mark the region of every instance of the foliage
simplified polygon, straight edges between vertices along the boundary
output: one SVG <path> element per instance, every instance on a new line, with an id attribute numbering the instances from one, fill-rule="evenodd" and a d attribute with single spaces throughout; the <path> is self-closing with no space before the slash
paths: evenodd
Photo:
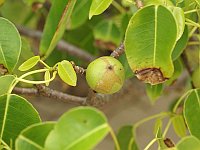
<path id="1" fill-rule="evenodd" d="M 47 1 L 42 0 L 0 0 L 0 115 L 0 149 L 13 150 L 79 150 L 93 149 L 98 144 L 110 133 L 117 150 L 135 150 L 139 149 L 136 132 L 139 126 L 151 120 L 155 119 L 154 137 L 144 149 L 148 150 L 156 141 L 160 150 L 168 149 L 181 150 L 200 149 L 200 88 L 200 42 L 199 33 L 200 23 L 200 0 L 194 0 L 125 0 L 51 0 Z M 18 83 L 24 83 L 32 85 L 49 85 L 58 75 L 62 81 L 70 86 L 77 86 L 77 73 L 86 74 L 86 79 L 90 87 L 97 92 L 104 94 L 112 94 L 121 89 L 125 79 L 136 77 L 145 83 L 147 94 L 153 105 L 163 93 L 166 87 L 172 86 L 174 82 L 181 77 L 183 70 L 187 70 L 189 74 L 187 78 L 190 83 L 185 93 L 175 103 L 172 110 L 150 116 L 130 125 L 126 125 L 119 129 L 118 135 L 115 134 L 106 117 L 100 110 L 87 106 L 80 106 L 67 111 L 55 122 L 42 122 L 37 111 L 25 98 L 12 93 Z M 19 35 L 23 34 L 40 40 L 38 55 L 33 56 L 33 42 Z M 166 136 L 171 124 L 180 141 L 176 144 Z M 79 56 L 85 60 L 91 60 L 107 53 L 112 56 L 101 57 L 91 62 L 86 71 L 76 63 L 85 66 L 88 62 L 79 61 Z M 38 31 L 25 30 L 27 26 L 37 30 L 43 28 L 42 36 Z M 60 53 L 56 50 L 66 48 L 69 54 Z M 168 123 L 164 126 L 163 122 L 164 118 L 168 118 Z M 42 72 L 44 76 L 34 77 Z M 188 49 L 196 52 L 185 53 Z M 192 63 L 186 58 L 192 58 Z M 75 100 L 76 96 L 70 96 Z M 54 65 L 49 66 L 46 62 Z M 49 93 L 48 98 L 53 94 Z M 65 93 L 57 92 L 62 95 Z M 116 60 L 118 56 L 120 61 Z"/>

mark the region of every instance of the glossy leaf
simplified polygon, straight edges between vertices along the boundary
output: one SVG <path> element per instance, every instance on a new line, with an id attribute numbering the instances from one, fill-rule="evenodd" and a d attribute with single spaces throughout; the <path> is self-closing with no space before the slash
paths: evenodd
<path id="1" fill-rule="evenodd" d="M 199 150 L 200 146 L 200 141 L 196 138 L 193 136 L 189 136 L 187 137 L 186 137 L 180 140 L 176 147 L 177 147 L 177 150 Z"/>
<path id="2" fill-rule="evenodd" d="M 68 24 L 67 25 L 67 29 L 71 29 L 70 30 L 77 28 L 85 23 L 88 19 L 89 12 L 92 0 L 77 0 L 76 5 L 75 3 L 74 9 L 72 13 L 71 18 Z"/>
<path id="3" fill-rule="evenodd" d="M 164 85 L 162 84 L 153 85 L 149 84 L 146 84 L 146 89 L 147 95 L 150 99 L 152 103 L 156 103 L 155 102 L 162 94 L 164 89 Z"/>
<path id="4" fill-rule="evenodd" d="M 16 150 L 39 150 L 44 149 L 44 147 L 45 141 L 48 135 L 53 129 L 55 125 L 55 123 L 53 122 L 46 122 L 42 123 L 34 124 L 28 127 L 22 131 L 16 140 Z"/>
<path id="5" fill-rule="evenodd" d="M 45 149 L 52 150 L 65 150 L 69 149 L 74 150 L 91 149 L 93 149 L 108 133 L 110 129 L 106 119 L 104 115 L 99 111 L 96 109 L 88 107 L 78 107 L 73 109 L 72 109 L 66 113 L 59 119 L 57 124 L 55 126 L 54 130 L 50 132 L 45 143 Z"/>
<path id="6" fill-rule="evenodd" d="M 172 122 L 174 130 L 177 135 L 182 138 L 182 137 L 186 136 L 186 132 L 187 130 L 184 119 L 182 115 L 178 115 L 174 117 L 173 116 Z"/>
<path id="7" fill-rule="evenodd" d="M 172 56 L 173 61 L 177 59 L 182 53 L 185 48 L 186 48 L 188 41 L 189 38 L 188 33 L 188 29 L 186 26 L 185 28 L 181 38 L 178 40 L 173 51 Z"/>
<path id="8" fill-rule="evenodd" d="M 11 94 L 13 95 L 4 95 L 0 96 L 0 139 L 1 139 L 7 143 L 9 145 L 10 145 L 11 139 L 13 144 L 15 143 L 15 140 L 21 131 L 27 127 L 35 123 L 39 123 L 41 121 L 37 111 L 34 108 L 27 100 L 17 95 Z"/>
<path id="9" fill-rule="evenodd" d="M 49 56 L 49 55 L 53 50 L 58 42 L 62 37 L 64 33 L 66 26 L 66 22 L 67 24 L 69 20 L 73 9 L 76 2 L 76 0 L 54 0 L 51 7 L 49 14 L 46 21 L 44 29 L 43 34 L 40 45 L 40 54 L 45 58 Z"/>
<path id="10" fill-rule="evenodd" d="M 191 135 L 195 136 L 200 139 L 200 125 L 199 127 L 200 121 L 199 117 L 200 115 L 200 90 L 196 90 L 196 89 L 194 90 L 190 93 L 186 99 L 184 106 L 184 117 L 186 121 L 186 123 L 191 134 Z"/>
<path id="11" fill-rule="evenodd" d="M 46 71 L 44 77 L 45 82 L 46 81 L 50 80 L 50 72 L 48 71 Z M 45 86 L 49 86 L 49 82 L 45 84 L 47 85 Z"/>
<path id="12" fill-rule="evenodd" d="M 40 56 L 35 56 L 30 58 L 22 64 L 20 65 L 18 69 L 21 71 L 26 71 L 34 67 L 40 60 Z"/>
<path id="13" fill-rule="evenodd" d="M 6 94 L 8 91 L 10 87 L 10 86 L 15 78 L 13 75 L 4 75 L 6 76 L 1 76 L 0 79 L 0 95 Z"/>
<path id="14" fill-rule="evenodd" d="M 58 64 L 58 73 L 61 79 L 66 83 L 72 86 L 76 86 L 77 80 L 77 76 L 75 71 L 72 65 L 69 61 L 63 60 L 65 61 L 63 61 L 59 63 Z"/>
<path id="15" fill-rule="evenodd" d="M 125 50 L 128 62 L 130 66 L 135 73 L 138 78 L 146 83 L 149 83 L 153 85 L 161 83 L 165 81 L 173 75 L 174 69 L 171 57 L 172 51 L 174 47 L 176 42 L 177 32 L 177 27 L 176 22 L 172 13 L 168 9 L 163 6 L 156 6 L 152 5 L 143 8 L 136 13 L 131 19 L 128 26 L 126 33 L 125 40 Z"/>
<path id="16" fill-rule="evenodd" d="M 9 72 L 12 72 L 16 65 L 18 61 L 21 51 L 21 39 L 19 33 L 14 25 L 8 20 L 4 18 L 0 17 L 0 64 L 3 64 L 5 68 L 7 68 Z"/>
<path id="17" fill-rule="evenodd" d="M 200 88 L 200 67 L 199 67 L 196 69 L 195 70 L 192 75 L 192 79 L 193 83 L 196 88 Z"/>
<path id="18" fill-rule="evenodd" d="M 178 30 L 177 40 L 179 40 L 181 38 L 184 31 L 185 25 L 185 19 L 184 10 L 183 12 L 182 8 L 176 7 L 169 7 L 173 14 L 175 18 L 177 25 L 177 32 Z"/>
<path id="19" fill-rule="evenodd" d="M 102 13 L 109 7 L 113 0 L 93 0 L 90 8 L 89 17 L 91 20 L 92 16 L 101 14 Z"/>
<path id="20" fill-rule="evenodd" d="M 133 131 L 133 126 L 129 125 L 131 126 L 128 125 L 126 126 L 124 126 L 120 128 L 118 132 L 117 137 L 120 147 L 121 150 L 138 150 L 138 148 L 134 138 Z"/>

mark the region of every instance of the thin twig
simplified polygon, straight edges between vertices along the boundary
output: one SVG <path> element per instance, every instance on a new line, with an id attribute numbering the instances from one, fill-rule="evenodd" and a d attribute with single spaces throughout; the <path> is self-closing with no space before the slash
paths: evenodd
<path id="1" fill-rule="evenodd" d="M 138 9 L 142 8 L 143 6 L 143 2 L 140 0 L 135 0 L 136 5 Z"/>
<path id="2" fill-rule="evenodd" d="M 60 50 L 64 52 L 66 52 L 71 55 L 74 56 L 75 56 L 83 60 L 83 61 L 90 62 L 96 58 L 93 56 L 85 50 L 84 50 L 73 45 L 63 40 L 62 40 L 58 43 L 57 48 Z M 29 37 L 39 39 L 41 39 L 42 35 L 42 32 L 35 30 L 29 29 L 25 27 L 19 26 L 17 26 L 18 29 L 21 34 L 26 36 Z"/>
<path id="3" fill-rule="evenodd" d="M 111 56 L 115 58 L 117 58 L 124 53 L 124 46 L 123 41 L 118 48 L 111 53 Z"/>
<path id="4" fill-rule="evenodd" d="M 52 99 L 53 98 L 57 100 L 60 100 L 64 102 L 76 103 L 77 105 L 77 103 L 83 105 L 85 105 L 86 101 L 86 98 L 85 97 L 81 97 L 75 96 L 61 92 L 57 91 L 42 85 L 37 85 L 37 88 L 25 88 L 15 87 L 13 91 L 15 94 L 30 95 L 37 96 L 41 96 L 48 97 Z"/>

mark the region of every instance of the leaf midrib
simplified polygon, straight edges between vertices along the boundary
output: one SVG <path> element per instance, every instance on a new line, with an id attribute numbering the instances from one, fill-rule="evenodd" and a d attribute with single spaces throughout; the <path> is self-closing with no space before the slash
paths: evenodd
<path id="1" fill-rule="evenodd" d="M 79 138 L 77 140 L 66 147 L 65 146 L 65 150 L 72 148 L 74 145 L 81 141 L 85 138 L 100 130 L 104 128 L 108 127 L 108 125 L 106 123 L 94 129 L 90 132 L 88 132 Z"/>
<path id="2" fill-rule="evenodd" d="M 6 66 L 4 67 L 7 68 L 8 68 L 8 66 L 5 58 L 1 44 L 0 42 L 0 51 L 2 55 L 3 59 L 4 62 Z"/>
<path id="3" fill-rule="evenodd" d="M 155 66 L 156 62 L 156 54 L 157 50 L 156 52 L 157 44 L 157 22 L 158 24 L 157 19 L 157 17 L 158 13 L 157 15 L 158 6 L 155 6 L 155 28 L 154 41 L 154 49 L 153 62 L 153 66 Z"/>

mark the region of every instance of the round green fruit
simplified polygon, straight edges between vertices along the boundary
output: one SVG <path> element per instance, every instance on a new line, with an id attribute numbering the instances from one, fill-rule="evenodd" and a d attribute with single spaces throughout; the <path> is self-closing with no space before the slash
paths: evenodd
<path id="1" fill-rule="evenodd" d="M 103 56 L 105 57 L 101 57 L 95 60 L 89 64 L 86 73 L 86 79 L 90 88 L 99 93 L 106 94 L 112 94 L 118 91 L 122 88 L 124 82 L 125 76 L 124 69 L 121 63 L 116 59 L 110 56 Z"/>

